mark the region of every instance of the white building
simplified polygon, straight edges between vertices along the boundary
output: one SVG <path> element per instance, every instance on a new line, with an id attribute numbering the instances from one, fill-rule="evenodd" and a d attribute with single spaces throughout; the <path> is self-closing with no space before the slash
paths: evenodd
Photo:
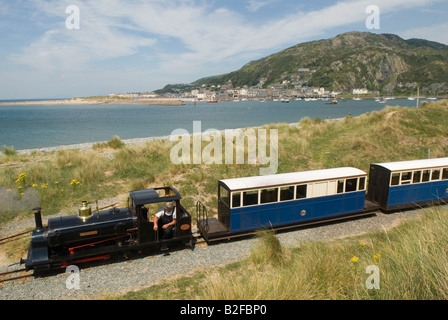
<path id="1" fill-rule="evenodd" d="M 353 94 L 366 94 L 370 93 L 367 91 L 369 90 L 365 88 L 363 89 L 353 89 Z"/>

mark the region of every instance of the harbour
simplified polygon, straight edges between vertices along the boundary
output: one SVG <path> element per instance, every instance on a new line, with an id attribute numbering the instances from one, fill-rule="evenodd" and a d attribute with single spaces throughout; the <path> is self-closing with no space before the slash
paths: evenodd
<path id="1" fill-rule="evenodd" d="M 382 104 L 372 99 L 357 100 L 345 99 L 336 104 L 330 104 L 324 100 L 309 101 L 299 100 L 292 100 L 285 104 L 280 101 L 247 101 L 207 103 L 186 101 L 184 105 L 172 106 L 129 104 L 63 104 L 0 104 L 0 146 L 13 147 L 17 150 L 43 148 L 106 141 L 116 135 L 122 140 L 167 136 L 175 129 L 184 129 L 192 133 L 193 121 L 201 121 L 203 129 L 214 129 L 221 130 L 251 127 L 274 123 L 298 123 L 303 117 L 327 119 L 343 118 L 348 115 L 357 116 L 365 113 L 384 109 L 386 105 L 410 107 L 416 107 L 415 101 L 404 99 L 388 100 L 387 104 Z"/>

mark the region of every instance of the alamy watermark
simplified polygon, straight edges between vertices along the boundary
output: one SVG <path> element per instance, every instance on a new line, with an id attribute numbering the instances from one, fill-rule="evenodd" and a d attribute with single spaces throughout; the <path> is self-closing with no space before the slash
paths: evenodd
<path id="1" fill-rule="evenodd" d="M 80 10 L 78 6 L 74 5 L 71 5 L 66 7 L 66 14 L 70 14 L 69 15 L 66 19 L 65 24 L 67 29 L 71 30 L 74 29 L 79 30 L 80 28 Z"/>
<path id="2" fill-rule="evenodd" d="M 370 14 L 367 18 L 365 23 L 367 29 L 372 30 L 374 29 L 379 30 L 380 28 L 380 10 L 378 6 L 374 5 L 371 5 L 366 8 L 366 14 Z"/>
<path id="3" fill-rule="evenodd" d="M 80 288 L 80 272 L 79 268 L 75 265 L 71 265 L 66 268 L 66 269 L 65 273 L 70 274 L 67 278 L 66 281 L 66 288 L 70 290 L 79 290 Z"/>
<path id="4" fill-rule="evenodd" d="M 380 270 L 378 266 L 374 265 L 371 265 L 366 268 L 366 274 L 369 274 L 365 282 L 366 288 L 369 290 L 376 289 L 374 290 L 379 290 L 380 288 Z"/>
<path id="5" fill-rule="evenodd" d="M 269 129 L 269 156 L 267 150 L 267 146 L 268 138 L 266 129 L 240 129 L 220 131 L 216 129 L 209 129 L 202 132 L 202 125 L 201 121 L 193 121 L 193 133 L 192 137 L 186 129 L 175 129 L 170 136 L 170 142 L 179 142 L 171 148 L 170 158 L 173 164 L 224 164 L 228 165 L 233 164 L 246 164 L 246 150 L 247 152 L 247 164 L 260 165 L 268 165 L 270 166 L 260 168 L 260 175 L 276 174 L 278 167 L 278 129 Z M 202 142 L 211 142 L 203 148 L 202 147 Z M 223 137 L 224 139 L 224 156 L 223 153 Z"/>

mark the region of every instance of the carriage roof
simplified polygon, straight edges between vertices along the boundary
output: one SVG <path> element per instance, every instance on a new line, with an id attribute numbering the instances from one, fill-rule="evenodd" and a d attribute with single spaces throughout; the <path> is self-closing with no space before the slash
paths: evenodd
<path id="1" fill-rule="evenodd" d="M 436 159 L 432 159 L 414 160 L 408 161 L 390 162 L 386 163 L 372 164 L 373 165 L 382 167 L 391 171 L 396 171 L 413 170 L 430 168 L 443 167 L 448 167 L 448 158 L 440 158 Z"/>
<path id="2" fill-rule="evenodd" d="M 226 186 L 230 191 L 265 188 L 265 187 L 284 186 L 316 181 L 320 181 L 342 179 L 353 177 L 365 176 L 368 174 L 358 168 L 345 167 L 343 168 L 337 168 L 302 172 L 288 173 L 272 175 L 248 177 L 231 179 L 220 180 L 219 184 Z"/>

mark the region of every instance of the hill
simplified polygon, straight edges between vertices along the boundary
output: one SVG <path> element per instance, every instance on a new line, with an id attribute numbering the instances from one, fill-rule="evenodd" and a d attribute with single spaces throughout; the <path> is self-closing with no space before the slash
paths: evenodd
<path id="1" fill-rule="evenodd" d="M 417 84 L 430 94 L 448 93 L 448 82 L 446 76 L 448 72 L 448 46 L 435 42 L 419 39 L 413 39 L 405 40 L 393 34 L 377 34 L 357 32 L 349 32 L 327 40 L 320 40 L 300 44 L 264 58 L 250 62 L 237 71 L 226 74 L 200 79 L 191 84 L 194 88 L 204 85 L 222 85 L 232 80 L 233 87 L 254 86 L 266 87 L 276 83 L 287 83 L 290 88 L 299 86 L 318 87 L 324 87 L 328 90 L 343 92 L 350 92 L 355 88 L 366 88 L 372 91 L 378 91 L 386 93 L 416 93 Z"/>

